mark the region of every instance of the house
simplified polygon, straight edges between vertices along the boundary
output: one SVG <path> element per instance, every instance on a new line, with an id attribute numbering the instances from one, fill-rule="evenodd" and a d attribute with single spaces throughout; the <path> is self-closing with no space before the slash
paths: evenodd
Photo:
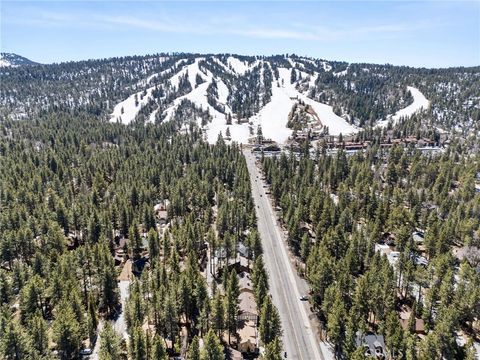
<path id="1" fill-rule="evenodd" d="M 400 252 L 396 251 L 391 251 L 387 256 L 387 258 L 391 266 L 395 266 L 398 261 L 400 257 Z"/>
<path id="2" fill-rule="evenodd" d="M 249 256 L 249 250 L 243 243 L 239 242 L 237 244 L 237 253 L 242 257 L 248 258 Z"/>
<path id="3" fill-rule="evenodd" d="M 241 289 L 239 297 L 239 318 L 257 318 L 258 316 L 256 303 L 254 295 L 253 290 L 247 289 Z"/>
<path id="4" fill-rule="evenodd" d="M 225 351 L 225 355 L 226 355 L 225 359 L 234 360 L 243 360 L 243 356 L 242 356 L 241 352 L 231 347 L 227 347 Z"/>
<path id="5" fill-rule="evenodd" d="M 383 244 L 375 244 L 374 246 L 374 250 L 375 252 L 379 252 L 383 257 L 383 255 L 388 256 L 392 251 L 392 250 L 389 245 Z"/>
<path id="6" fill-rule="evenodd" d="M 415 264 L 415 265 L 427 267 L 428 265 L 428 261 L 425 257 L 418 255 L 412 253 L 411 255 Z"/>
<path id="7" fill-rule="evenodd" d="M 159 224 L 163 225 L 167 223 L 168 221 L 168 213 L 167 209 L 170 203 L 169 200 L 165 199 L 154 206 L 154 212 L 159 222 Z"/>
<path id="8" fill-rule="evenodd" d="M 413 331 L 417 334 L 425 334 L 425 326 L 424 321 L 423 319 L 415 318 L 414 328 Z M 404 330 L 408 330 L 410 316 L 412 316 L 410 312 L 401 312 L 400 315 L 400 321 L 401 325 Z"/>
<path id="9" fill-rule="evenodd" d="M 253 288 L 253 284 L 248 273 L 245 272 L 240 274 L 239 283 L 240 292 L 239 299 L 239 309 L 237 318 L 238 320 L 238 333 L 239 337 L 238 350 L 244 353 L 252 353 L 257 352 L 258 347 L 257 334 L 258 313 Z"/>
<path id="10" fill-rule="evenodd" d="M 248 321 L 244 321 L 239 327 L 237 331 L 240 339 L 238 345 L 238 350 L 242 353 L 253 353 L 257 352 L 258 347 L 257 346 L 257 331 L 256 322 L 250 320 Z"/>
<path id="11" fill-rule="evenodd" d="M 379 335 L 371 333 L 366 335 L 362 334 L 361 332 L 357 332 L 356 343 L 357 347 L 363 347 L 365 352 L 364 351 L 364 355 L 369 358 L 384 359 L 386 358 L 386 349 L 383 335 Z"/>
<path id="12" fill-rule="evenodd" d="M 387 232 L 382 235 L 381 242 L 391 246 L 395 245 L 396 238 L 395 234 L 394 234 Z"/>
<path id="13" fill-rule="evenodd" d="M 219 247 L 221 248 L 217 248 L 214 253 L 214 257 L 219 260 L 223 260 L 226 259 L 227 255 L 227 252 L 225 248 L 223 247 Z"/>
<path id="14" fill-rule="evenodd" d="M 242 276 L 242 273 L 250 273 L 251 271 L 249 264 L 250 263 L 248 258 L 241 256 L 237 256 L 234 262 L 228 264 L 228 271 L 230 272 L 232 269 L 236 271 L 237 274 L 241 274 L 239 275 Z"/>
<path id="15" fill-rule="evenodd" d="M 475 246 L 465 246 L 461 248 L 460 248 L 455 251 L 454 252 L 454 256 L 460 261 L 466 260 L 471 266 L 480 268 L 480 248 Z"/>
<path id="16" fill-rule="evenodd" d="M 412 237 L 414 241 L 414 242 L 419 243 L 423 243 L 424 241 L 424 233 L 419 231 L 416 231 L 412 233 Z"/>

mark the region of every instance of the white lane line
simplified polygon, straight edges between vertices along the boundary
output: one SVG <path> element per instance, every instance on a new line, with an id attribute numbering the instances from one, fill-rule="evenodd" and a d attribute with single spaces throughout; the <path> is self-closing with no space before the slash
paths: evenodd
<path id="1" fill-rule="evenodd" d="M 287 309 L 287 313 L 290 324 L 290 329 L 295 339 L 296 348 L 296 352 L 302 360 L 303 357 L 299 347 L 299 343 L 297 334 L 294 330 L 294 324 L 292 316 L 291 305 L 289 301 L 287 296 L 283 296 L 284 300 L 284 304 Z M 284 288 L 288 285 L 285 279 L 281 279 L 281 272 L 277 258 L 275 250 L 273 250 L 275 242 L 270 235 L 268 229 L 266 229 L 266 235 L 270 238 L 269 247 L 272 249 L 271 254 L 273 258 L 273 263 L 277 269 L 278 279 L 285 284 Z M 267 219 L 265 211 L 261 211 L 262 215 L 265 220 L 265 226 L 267 223 Z M 260 204 L 262 205 L 261 210 L 264 210 L 265 204 Z M 281 293 L 279 290 L 278 294 L 280 295 Z M 257 189 L 258 191 L 258 184 Z"/>
<path id="2" fill-rule="evenodd" d="M 285 248 L 284 243 L 280 245 L 280 250 L 282 255 L 285 261 L 285 264 L 295 295 L 299 300 L 300 294 L 298 290 L 297 283 L 294 276 L 292 266 Z M 310 341 L 311 347 L 315 354 L 317 359 L 324 359 L 323 354 L 319 349 L 318 344 L 315 340 L 315 336 L 312 332 L 310 327 L 306 327 L 306 331 L 308 335 Z M 274 225 L 274 229 L 280 241 L 283 242 L 283 239 L 278 228 L 274 214 L 269 199 L 264 199 L 267 204 L 267 207 Z M 305 324 L 310 324 L 310 321 L 306 312 L 304 306 L 297 306 L 297 310 L 299 308 Z M 257 168 L 255 163 L 253 163 L 254 171 L 257 172 Z M 257 181 L 257 190 L 259 187 Z M 266 196 L 266 192 L 264 195 Z M 262 187 L 263 190 L 263 184 Z"/>

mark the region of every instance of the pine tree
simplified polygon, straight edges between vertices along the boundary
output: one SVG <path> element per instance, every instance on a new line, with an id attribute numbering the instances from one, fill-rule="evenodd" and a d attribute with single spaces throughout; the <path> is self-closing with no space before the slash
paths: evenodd
<path id="1" fill-rule="evenodd" d="M 275 337 L 275 339 L 268 344 L 266 345 L 264 354 L 262 357 L 263 360 L 281 360 L 283 359 L 282 354 L 282 350 L 281 343 L 279 337 Z"/>
<path id="2" fill-rule="evenodd" d="M 225 305 L 226 319 L 226 327 L 229 333 L 229 344 L 230 342 L 231 335 L 236 333 L 237 318 L 238 308 L 238 299 L 239 293 L 238 280 L 236 272 L 232 270 L 229 277 L 226 289 Z"/>
<path id="3" fill-rule="evenodd" d="M 30 336 L 31 341 L 31 345 L 35 351 L 38 355 L 43 356 L 47 354 L 49 338 L 48 331 L 48 326 L 46 321 L 42 317 L 40 313 L 36 313 L 29 322 L 29 325 L 27 329 Z"/>
<path id="4" fill-rule="evenodd" d="M 54 335 L 54 340 L 57 345 L 59 353 L 61 359 L 73 359 L 78 357 L 82 338 L 80 325 L 77 320 L 75 314 L 70 305 L 63 302 L 59 304 L 59 308 L 57 311 L 57 315 L 53 325 Z"/>
<path id="5" fill-rule="evenodd" d="M 150 258 L 152 262 L 153 260 L 158 258 L 160 254 L 160 244 L 157 231 L 153 228 L 149 230 L 148 235 L 148 242 L 149 258 Z"/>
<path id="6" fill-rule="evenodd" d="M 280 320 L 279 316 L 278 311 L 273 304 L 270 296 L 266 296 L 263 306 L 261 310 L 260 319 L 260 324 L 259 328 L 260 338 L 263 344 L 267 345 L 277 337 L 280 337 L 282 333 Z"/>
<path id="7" fill-rule="evenodd" d="M 133 329 L 132 334 L 130 345 L 130 356 L 132 360 L 147 360 L 147 341 L 146 336 L 144 332 L 140 326 L 138 326 Z"/>
<path id="8" fill-rule="evenodd" d="M 222 333 L 225 327 L 225 309 L 224 304 L 222 300 L 222 297 L 219 291 L 217 291 L 214 296 L 212 302 L 213 300 L 212 309 L 212 329 L 215 330 L 219 337 Z"/>
<path id="9" fill-rule="evenodd" d="M 138 225 L 135 221 L 129 229 L 129 245 L 132 252 L 132 257 L 134 261 L 140 259 L 143 246 L 141 237 L 139 231 Z M 137 201 L 136 199 L 135 202 Z"/>
<path id="10" fill-rule="evenodd" d="M 200 360 L 200 353 L 199 344 L 199 340 L 197 336 L 194 336 L 188 350 L 187 357 L 188 360 Z"/>
<path id="11" fill-rule="evenodd" d="M 204 346 L 201 353 L 201 360 L 223 360 L 224 358 L 223 347 L 220 341 L 213 331 L 214 330 L 210 330 L 207 334 L 204 340 Z"/>
<path id="12" fill-rule="evenodd" d="M 167 360 L 168 358 L 164 344 L 164 340 L 159 336 L 155 335 L 153 339 L 153 346 L 151 360 Z"/>
<path id="13" fill-rule="evenodd" d="M 2 358 L 6 360 L 22 360 L 28 358 L 29 354 L 29 349 L 28 340 L 21 327 L 15 322 L 11 321 L 7 326 L 4 333 L 0 339 L 0 354 L 2 354 Z"/>
<path id="14" fill-rule="evenodd" d="M 105 322 L 105 323 L 100 336 L 100 343 L 99 360 L 115 360 L 119 359 L 121 352 L 120 343 L 121 339 L 113 328 L 109 321 Z"/>
<path id="15" fill-rule="evenodd" d="M 88 304 L 88 330 L 90 341 L 91 341 L 96 337 L 98 324 L 97 310 L 95 302 L 93 298 L 92 294 L 89 295 Z"/>

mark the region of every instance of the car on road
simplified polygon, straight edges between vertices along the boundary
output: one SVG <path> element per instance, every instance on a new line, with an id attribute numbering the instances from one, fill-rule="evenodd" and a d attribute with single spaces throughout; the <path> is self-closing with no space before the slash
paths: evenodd
<path id="1" fill-rule="evenodd" d="M 304 295 L 300 297 L 300 300 L 303 301 L 307 301 L 308 300 L 308 296 L 306 295 Z"/>
<path id="2" fill-rule="evenodd" d="M 93 349 L 87 348 L 83 349 L 80 350 L 80 355 L 82 356 L 86 356 L 91 355 L 93 351 L 91 350 Z"/>

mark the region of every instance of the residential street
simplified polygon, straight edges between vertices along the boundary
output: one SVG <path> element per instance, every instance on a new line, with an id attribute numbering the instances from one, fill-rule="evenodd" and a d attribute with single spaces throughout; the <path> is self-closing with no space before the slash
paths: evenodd
<path id="1" fill-rule="evenodd" d="M 307 282 L 298 276 L 289 259 L 288 251 L 282 236 L 282 231 L 276 220 L 275 215 L 264 188 L 260 173 L 255 164 L 255 157 L 248 149 L 243 151 L 250 175 L 252 190 L 257 216 L 259 233 L 260 233 L 264 250 L 264 258 L 265 266 L 269 275 L 270 290 L 274 303 L 278 309 L 282 323 L 284 348 L 287 353 L 287 358 L 304 360 L 325 359 L 320 346 L 320 342 L 309 319 L 312 314 L 309 309 L 307 301 L 301 301 L 300 298 L 308 292 Z"/>

